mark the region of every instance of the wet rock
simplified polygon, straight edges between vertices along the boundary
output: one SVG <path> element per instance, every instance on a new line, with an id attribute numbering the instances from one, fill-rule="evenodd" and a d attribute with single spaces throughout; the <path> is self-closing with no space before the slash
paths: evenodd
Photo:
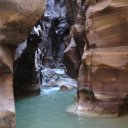
<path id="1" fill-rule="evenodd" d="M 77 81 L 69 77 L 68 76 L 64 78 L 63 76 L 61 77 L 57 80 L 57 84 L 60 86 L 65 86 L 73 88 L 76 88 L 77 86 Z"/>
<path id="2" fill-rule="evenodd" d="M 56 81 L 56 80 L 52 78 L 52 79 L 48 81 L 47 86 L 49 87 L 53 87 L 57 86 Z"/>
<path id="3" fill-rule="evenodd" d="M 68 85 L 61 85 L 60 87 L 60 91 L 67 91 L 73 89 L 73 87 Z"/>
<path id="4" fill-rule="evenodd" d="M 64 77 L 60 78 L 57 82 L 57 83 L 60 87 L 60 90 L 63 91 L 67 91 L 72 89 L 76 89 L 77 87 L 77 82 L 76 81 L 72 79 L 67 77 L 68 78 L 62 78 Z"/>
<path id="5" fill-rule="evenodd" d="M 42 86 L 44 89 L 48 87 L 59 87 L 61 91 L 62 89 L 63 91 L 66 90 L 76 89 L 77 85 L 77 81 L 73 79 L 72 79 L 67 75 L 65 73 L 64 69 L 53 69 L 47 68 L 43 70 L 42 69 L 43 78 L 43 82 Z"/>
<path id="6" fill-rule="evenodd" d="M 48 68 L 46 68 L 42 70 L 42 75 L 45 77 L 49 77 L 50 78 L 56 74 L 54 70 L 55 69 Z"/>
<path id="7" fill-rule="evenodd" d="M 63 75 L 65 74 L 65 70 L 63 69 L 53 69 L 56 74 Z"/>
<path id="8" fill-rule="evenodd" d="M 49 68 L 45 68 L 41 71 L 43 78 L 42 76 L 43 81 L 42 79 L 43 82 L 42 86 L 51 87 L 56 86 L 56 81 L 58 78 L 58 77 L 55 72 L 54 69 Z"/>
<path id="9" fill-rule="evenodd" d="M 54 69 L 49 68 L 45 68 L 41 71 L 42 77 L 42 82 L 43 80 L 42 86 L 47 87 L 53 87 L 58 86 L 56 82 L 58 78 L 58 76 L 56 72 L 57 72 L 57 69 L 55 69 L 56 71 L 55 73 Z"/>

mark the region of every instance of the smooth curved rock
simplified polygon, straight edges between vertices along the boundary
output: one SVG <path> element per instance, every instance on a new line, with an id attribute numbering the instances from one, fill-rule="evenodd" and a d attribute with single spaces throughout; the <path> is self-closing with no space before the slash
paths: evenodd
<path id="1" fill-rule="evenodd" d="M 0 3 L 0 17 L 1 15 L 0 22 L 0 43 L 9 44 L 17 44 L 23 42 L 26 38 L 27 36 L 30 32 L 32 28 L 40 18 L 42 15 L 44 7 L 44 0 L 26 0 L 1 0 Z"/>
<path id="2" fill-rule="evenodd" d="M 68 91 L 72 89 L 75 89 L 71 86 L 67 85 L 64 85 L 60 86 L 60 91 Z"/>
<path id="3" fill-rule="evenodd" d="M 14 103 L 13 88 L 13 62 L 14 50 L 16 50 L 12 47 L 7 45 L 0 45 L 0 127 L 3 128 L 14 128 L 15 126 L 15 107 Z"/>
<path id="4" fill-rule="evenodd" d="M 3 128 L 15 128 L 15 108 L 14 104 L 13 87 L 13 63 L 15 50 L 15 46 L 20 43 L 24 41 L 34 25 L 40 18 L 43 12 L 44 4 L 44 0 L 0 0 L 0 127 Z"/>
<path id="5" fill-rule="evenodd" d="M 128 0 L 96 0 L 94 4 L 89 4 L 86 14 L 86 24 L 85 28 L 87 37 L 89 44 L 89 49 L 85 48 L 84 53 L 82 59 L 82 64 L 79 71 L 78 84 L 78 109 L 85 111 L 87 110 L 93 112 L 104 115 L 104 114 L 113 115 L 120 115 L 128 113 L 128 83 L 128 49 L 128 15 Z M 89 88 L 93 92 L 95 100 L 89 99 L 86 97 L 90 97 L 90 93 L 84 93 L 84 95 L 80 95 L 82 90 L 86 90 Z"/>
<path id="6" fill-rule="evenodd" d="M 87 36 L 90 46 L 94 46 L 98 48 L 111 47 L 123 46 L 127 46 L 128 44 L 128 34 L 127 36 L 128 30 L 128 1 L 126 0 L 102 0 L 98 0 L 96 4 L 90 5 L 89 6 L 88 10 L 87 8 L 86 19 L 86 30 Z"/>

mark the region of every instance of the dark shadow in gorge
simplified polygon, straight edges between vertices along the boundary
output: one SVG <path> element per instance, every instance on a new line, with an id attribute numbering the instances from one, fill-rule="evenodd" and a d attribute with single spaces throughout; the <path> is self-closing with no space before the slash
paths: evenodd
<path id="1" fill-rule="evenodd" d="M 74 8 L 73 4 L 69 5 L 69 1 L 64 2 L 64 0 L 56 2 L 55 1 L 57 0 L 51 1 L 53 4 L 50 3 L 50 0 L 48 0 L 48 2 L 46 8 L 42 17 L 39 22 L 35 25 L 35 29 L 39 32 L 33 33 L 32 31 L 28 36 L 26 44 L 22 43 L 24 44 L 19 45 L 16 51 L 16 56 L 20 54 L 20 55 L 14 62 L 14 89 L 15 95 L 23 95 L 31 93 L 35 93 L 38 94 L 40 90 L 40 86 L 42 82 L 42 76 L 41 71 L 44 66 L 48 68 L 48 67 L 53 68 L 62 68 L 67 69 L 67 73 L 73 78 L 77 78 L 80 64 L 81 62 L 80 60 L 81 56 L 80 52 L 77 46 L 73 48 L 70 48 L 68 52 L 64 53 L 65 48 L 70 44 L 72 36 L 69 32 L 71 27 L 74 22 L 74 12 L 69 8 Z M 39 31 L 38 27 L 42 27 Z M 71 11 L 68 14 L 67 11 Z M 26 47 L 23 46 L 26 45 Z"/>

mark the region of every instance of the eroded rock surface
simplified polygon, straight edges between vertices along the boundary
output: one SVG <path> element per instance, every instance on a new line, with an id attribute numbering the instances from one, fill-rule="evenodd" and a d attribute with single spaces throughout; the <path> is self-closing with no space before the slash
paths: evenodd
<path id="1" fill-rule="evenodd" d="M 120 115 L 128 112 L 127 107 L 128 109 L 128 73 L 127 69 L 128 59 L 128 52 L 127 48 L 128 44 L 128 19 L 127 15 L 128 9 L 128 1 L 124 0 L 98 0 L 89 4 L 86 13 L 86 23 L 85 28 L 87 37 L 89 44 L 89 50 L 85 46 L 84 53 L 82 59 L 82 64 L 79 71 L 78 84 L 78 109 L 88 112 L 94 112 L 100 114 Z M 93 95 L 93 99 L 91 98 Z"/>
<path id="2" fill-rule="evenodd" d="M 1 0 L 0 3 L 0 16 L 1 14 L 0 23 L 0 43 L 12 44 L 16 44 L 20 43 L 24 41 L 31 30 L 33 26 L 34 26 L 41 16 L 43 12 L 44 4 L 44 0 L 36 0 L 38 1 L 30 0 L 13 0 L 15 1 L 9 0 Z"/>
<path id="3" fill-rule="evenodd" d="M 13 93 L 13 67 L 12 69 L 13 65 L 13 58 L 15 50 L 14 48 L 8 45 L 2 45 L 1 43 L 0 48 L 0 127 L 3 128 L 14 128 L 15 126 L 15 109 Z"/>
<path id="4" fill-rule="evenodd" d="M 1 15 L 0 22 L 0 127 L 3 128 L 14 128 L 15 126 L 15 110 L 13 92 L 13 62 L 15 49 L 16 45 L 22 42 L 26 38 L 28 34 L 31 30 L 34 25 L 38 20 L 41 16 L 43 12 L 44 2 L 43 0 L 17 0 L 1 0 L 0 3 L 0 17 Z"/>

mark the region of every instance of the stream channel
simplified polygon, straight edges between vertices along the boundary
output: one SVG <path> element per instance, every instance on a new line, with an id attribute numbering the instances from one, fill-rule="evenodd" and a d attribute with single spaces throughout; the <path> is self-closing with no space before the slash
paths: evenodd
<path id="1" fill-rule="evenodd" d="M 59 91 L 59 88 L 57 87 L 53 87 L 55 88 L 48 89 L 44 89 L 42 90 L 40 95 L 38 96 L 32 96 L 24 98 L 20 98 L 16 99 L 16 120 L 17 128 L 128 128 L 128 115 L 120 117 L 111 117 L 85 116 L 73 114 L 66 111 L 67 107 L 74 103 L 74 99 L 76 92 L 76 90 L 64 91 Z"/>

